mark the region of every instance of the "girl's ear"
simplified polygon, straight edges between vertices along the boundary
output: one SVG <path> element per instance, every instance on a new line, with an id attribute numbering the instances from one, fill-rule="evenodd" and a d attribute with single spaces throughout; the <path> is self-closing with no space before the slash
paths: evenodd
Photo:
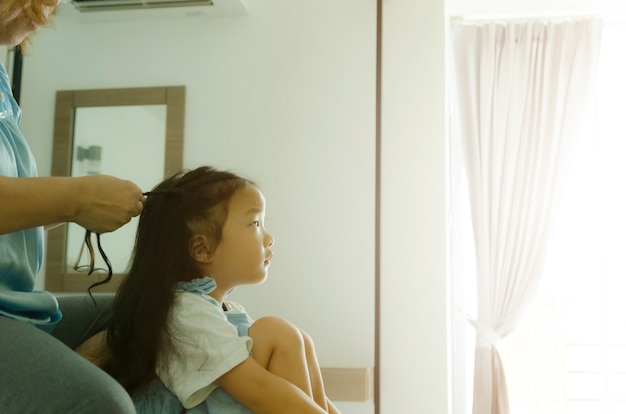
<path id="1" fill-rule="evenodd" d="M 197 234 L 192 236 L 189 242 L 189 252 L 192 258 L 197 261 L 208 264 L 212 262 L 211 248 L 211 244 L 206 236 L 199 234 Z"/>

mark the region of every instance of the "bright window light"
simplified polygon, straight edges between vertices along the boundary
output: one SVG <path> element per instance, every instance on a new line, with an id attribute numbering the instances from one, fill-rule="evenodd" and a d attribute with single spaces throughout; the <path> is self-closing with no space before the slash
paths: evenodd
<path id="1" fill-rule="evenodd" d="M 569 167 L 569 177 L 560 199 L 548 252 L 541 288 L 535 304 L 515 332 L 503 341 L 500 349 L 505 368 L 512 414 L 609 414 L 626 413 L 626 52 L 626 24 L 605 23 L 597 77 L 597 86 L 588 121 Z M 470 288 L 475 282 L 470 224 L 467 202 L 453 217 L 464 226 L 455 230 L 456 246 L 463 254 L 456 254 L 453 264 L 454 282 L 468 288 L 461 292 L 456 289 L 455 306 L 469 313 L 475 312 L 475 290 Z M 456 363 L 455 378 L 455 413 L 471 414 L 473 355 L 473 331 L 458 318 L 454 334 Z M 458 181 L 454 186 L 453 195 L 458 201 L 467 196 Z M 453 163 L 459 163 L 462 158 L 453 155 Z M 457 173 L 454 179 L 465 178 Z"/>

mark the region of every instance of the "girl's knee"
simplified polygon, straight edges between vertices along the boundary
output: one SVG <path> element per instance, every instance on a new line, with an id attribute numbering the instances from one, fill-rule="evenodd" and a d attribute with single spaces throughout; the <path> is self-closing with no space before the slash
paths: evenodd
<path id="1" fill-rule="evenodd" d="M 255 343 L 260 342 L 270 341 L 277 345 L 281 344 L 283 345 L 296 346 L 303 349 L 306 345 L 305 335 L 293 324 L 283 319 L 275 317 L 263 317 L 254 322 L 250 328 L 249 333 Z"/>

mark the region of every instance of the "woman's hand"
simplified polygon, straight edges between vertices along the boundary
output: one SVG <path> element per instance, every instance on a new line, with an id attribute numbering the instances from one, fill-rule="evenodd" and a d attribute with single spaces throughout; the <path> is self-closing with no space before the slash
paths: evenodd
<path id="1" fill-rule="evenodd" d="M 0 235 L 29 228 L 67 222 L 75 222 L 93 232 L 101 233 L 115 230 L 141 213 L 145 199 L 140 188 L 132 182 L 105 175 L 93 175 L 82 177 L 59 177 L 15 178 L 0 176 L 0 215 Z"/>
<path id="2" fill-rule="evenodd" d="M 137 216 L 142 212 L 145 199 L 140 188 L 132 182 L 105 175 L 92 175 L 76 178 L 81 181 L 80 200 L 76 215 L 72 221 L 93 232 L 100 233 L 113 231 L 130 221 L 133 217 Z"/>

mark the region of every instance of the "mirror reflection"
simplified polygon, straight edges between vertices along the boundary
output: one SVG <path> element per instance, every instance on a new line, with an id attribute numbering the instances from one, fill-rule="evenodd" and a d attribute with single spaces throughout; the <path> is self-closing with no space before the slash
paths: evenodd
<path id="1" fill-rule="evenodd" d="M 91 174 L 104 174 L 120 177 L 132 177 L 132 181 L 146 191 L 163 179 L 163 162 L 140 162 L 144 160 L 165 160 L 165 135 L 166 105 L 143 105 L 136 106 L 99 107 L 77 108 L 75 112 L 73 143 L 73 155 L 71 161 L 71 176 L 81 176 Z M 106 249 L 107 255 L 115 272 L 125 273 L 139 218 L 133 218 L 131 222 L 114 232 L 102 236 L 102 242 Z M 78 257 L 84 239 L 84 228 L 72 223 L 68 225 L 65 266 L 65 272 L 71 272 Z M 106 265 L 98 254 L 96 260 L 96 267 L 105 269 Z"/>
<path id="2" fill-rule="evenodd" d="M 57 92 L 54 135 L 52 176 L 83 176 L 89 174 L 107 174 L 131 180 L 147 191 L 166 176 L 182 169 L 182 154 L 185 88 L 181 86 L 164 87 L 63 91 Z M 104 276 L 94 274 L 88 277 L 74 270 L 79 258 L 84 236 L 84 228 L 70 222 L 48 232 L 46 268 L 46 289 L 57 292 L 84 291 L 92 284 Z M 102 235 L 101 241 L 111 262 L 114 274 L 112 281 L 96 289 L 102 291 L 115 291 L 125 272 L 132 249 L 138 218 L 114 232 Z M 105 268 L 105 264 L 100 257 L 96 257 L 96 267 Z"/>

